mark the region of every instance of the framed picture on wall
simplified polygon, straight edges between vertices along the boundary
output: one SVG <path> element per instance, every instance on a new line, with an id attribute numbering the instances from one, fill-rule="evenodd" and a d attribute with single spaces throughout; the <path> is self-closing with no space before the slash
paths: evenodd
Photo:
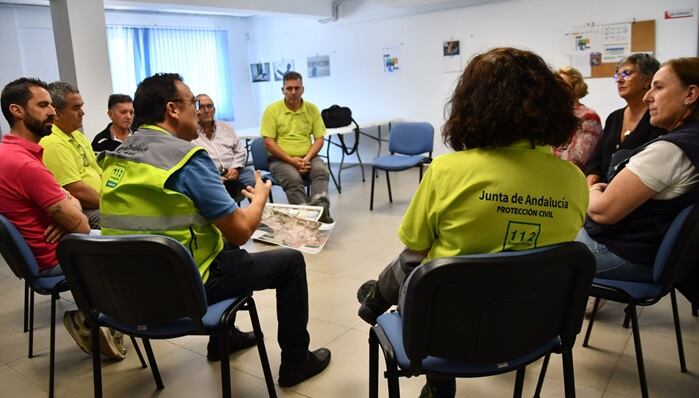
<path id="1" fill-rule="evenodd" d="M 250 65 L 252 82 L 265 82 L 271 80 L 270 71 L 270 63 L 254 63 Z"/>
<path id="2" fill-rule="evenodd" d="M 319 77 L 325 77 L 330 76 L 330 70 L 329 55 L 325 55 L 321 56 L 309 57 L 307 59 L 308 77 L 312 78 Z"/>
<path id="3" fill-rule="evenodd" d="M 294 62 L 293 60 L 281 60 L 273 62 L 274 69 L 273 74 L 274 72 L 274 81 L 282 81 L 284 74 L 291 71 L 295 71 Z"/>

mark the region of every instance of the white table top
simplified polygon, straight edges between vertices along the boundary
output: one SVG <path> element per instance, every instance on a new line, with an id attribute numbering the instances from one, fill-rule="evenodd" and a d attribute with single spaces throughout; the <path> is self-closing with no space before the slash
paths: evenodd
<path id="1" fill-rule="evenodd" d="M 256 126 L 254 127 L 236 129 L 236 132 L 240 139 L 254 139 L 260 137 L 259 130 L 260 132 L 260 126 Z M 368 128 L 386 125 L 392 122 L 398 121 L 401 119 L 384 119 L 382 120 L 358 121 L 359 128 Z M 354 131 L 354 123 L 348 126 L 337 128 L 330 128 L 326 129 L 326 136 L 341 134 L 346 134 Z"/>

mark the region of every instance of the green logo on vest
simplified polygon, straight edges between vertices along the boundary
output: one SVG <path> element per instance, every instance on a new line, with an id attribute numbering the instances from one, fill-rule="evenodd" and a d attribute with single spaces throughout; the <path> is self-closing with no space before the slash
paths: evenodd
<path id="1" fill-rule="evenodd" d="M 111 175 L 108 180 L 106 184 L 107 187 L 112 188 L 116 187 L 121 180 L 124 175 L 126 170 L 124 166 L 119 165 L 115 165 Z"/>

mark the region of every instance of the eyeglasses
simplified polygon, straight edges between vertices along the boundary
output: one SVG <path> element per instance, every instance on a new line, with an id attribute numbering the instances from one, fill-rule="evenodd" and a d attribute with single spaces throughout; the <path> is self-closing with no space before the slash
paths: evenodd
<path id="1" fill-rule="evenodd" d="M 623 78 L 625 80 L 627 79 L 636 72 L 631 70 L 623 70 L 619 72 L 618 72 L 613 75 L 614 80 L 618 82 L 620 80 Z"/>
<path id="2" fill-rule="evenodd" d="M 200 100 L 198 99 L 187 99 L 189 100 L 183 99 L 172 99 L 171 102 L 187 102 L 191 104 L 194 108 L 194 109 L 198 111 L 201 109 Z"/>
<path id="3" fill-rule="evenodd" d="M 88 167 L 89 165 L 89 161 L 86 154 L 84 149 L 76 140 L 72 138 L 68 140 L 74 145 L 81 156 L 82 157 L 83 167 Z"/>
<path id="4" fill-rule="evenodd" d="M 199 110 L 212 110 L 214 109 L 214 105 L 212 104 L 200 104 L 199 106 Z"/>

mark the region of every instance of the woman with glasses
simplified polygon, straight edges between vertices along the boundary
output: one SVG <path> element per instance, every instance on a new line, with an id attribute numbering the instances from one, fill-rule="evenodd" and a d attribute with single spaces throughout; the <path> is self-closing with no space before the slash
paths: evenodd
<path id="1" fill-rule="evenodd" d="M 605 182 L 609 180 L 608 176 L 617 162 L 612 159 L 614 154 L 620 150 L 627 150 L 618 154 L 621 155 L 632 150 L 664 133 L 663 129 L 651 125 L 648 107 L 643 101 L 643 97 L 648 90 L 653 76 L 659 67 L 659 62 L 653 57 L 647 54 L 633 54 L 623 59 L 618 63 L 614 79 L 616 83 L 619 96 L 627 102 L 626 106 L 611 113 L 606 119 L 603 136 L 591 157 L 586 167 L 588 187 L 599 182 Z"/>
<path id="2" fill-rule="evenodd" d="M 570 161 L 583 170 L 596 147 L 601 137 L 603 132 L 600 118 L 594 110 L 582 104 L 579 100 L 587 95 L 588 88 L 581 73 L 573 67 L 568 66 L 556 70 L 560 77 L 569 85 L 573 92 L 574 96 L 574 105 L 573 109 L 576 116 L 580 121 L 580 124 L 568 142 L 561 146 L 553 147 L 553 154 L 562 159 Z"/>
<path id="3" fill-rule="evenodd" d="M 635 281 L 653 281 L 652 265 L 660 243 L 671 222 L 681 210 L 699 199 L 699 109 L 699 57 L 673 59 L 664 64 L 653 77 L 651 86 L 643 99 L 649 110 L 650 123 L 669 132 L 647 144 L 640 147 L 624 160 L 609 183 L 596 183 L 590 187 L 586 222 L 577 239 L 587 245 L 593 253 L 597 262 L 597 273 L 605 278 Z"/>

